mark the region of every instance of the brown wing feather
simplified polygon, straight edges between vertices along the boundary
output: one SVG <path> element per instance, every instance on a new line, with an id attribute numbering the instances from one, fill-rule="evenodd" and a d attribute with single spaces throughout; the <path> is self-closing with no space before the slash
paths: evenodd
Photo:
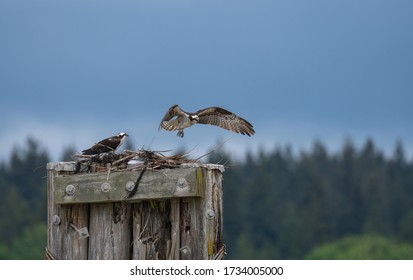
<path id="1" fill-rule="evenodd" d="M 177 105 L 174 105 L 170 107 L 164 116 L 162 120 L 163 121 L 167 121 L 171 120 L 175 115 L 176 117 L 178 113 L 177 110 Z"/>
<path id="2" fill-rule="evenodd" d="M 120 142 L 120 138 L 116 136 L 113 136 L 102 140 L 95 144 L 90 148 L 82 151 L 83 154 L 87 155 L 103 153 L 113 151 L 117 148 Z"/>
<path id="3" fill-rule="evenodd" d="M 178 117 L 177 106 L 178 105 L 172 105 L 174 106 L 170 107 L 164 116 L 160 123 L 158 130 L 162 127 L 164 129 L 170 131 L 179 129 L 178 128 L 178 122 L 177 118 L 173 119 L 174 117 Z"/>
<path id="4" fill-rule="evenodd" d="M 177 118 L 175 118 L 175 119 L 167 121 L 161 121 L 160 126 L 161 127 L 166 130 L 171 131 L 180 129 L 179 128 L 179 123 Z"/>
<path id="5" fill-rule="evenodd" d="M 231 112 L 225 109 L 218 107 L 212 107 L 200 110 L 195 113 L 199 118 L 199 123 L 204 124 L 208 124 L 213 125 L 241 134 L 250 136 L 254 134 L 255 132 L 251 123 Z"/>

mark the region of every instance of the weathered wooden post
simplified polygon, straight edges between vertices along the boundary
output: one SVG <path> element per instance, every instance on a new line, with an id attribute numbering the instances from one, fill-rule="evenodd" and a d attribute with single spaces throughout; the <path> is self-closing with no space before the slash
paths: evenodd
<path id="1" fill-rule="evenodd" d="M 48 163 L 48 235 L 46 255 L 49 259 L 180 259 L 223 259 L 224 249 L 223 239 L 222 182 L 223 165 L 193 163 L 181 164 L 172 168 L 148 168 L 137 181 L 142 170 L 126 168 L 117 168 L 110 165 L 98 164 L 86 173 L 80 173 L 76 171 L 79 167 L 77 162 Z M 138 181 L 137 192 L 127 199 L 128 191 L 134 187 Z"/>

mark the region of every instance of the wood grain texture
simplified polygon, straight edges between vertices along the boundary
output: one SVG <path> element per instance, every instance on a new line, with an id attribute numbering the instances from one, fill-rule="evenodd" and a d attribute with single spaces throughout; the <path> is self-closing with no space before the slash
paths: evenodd
<path id="1" fill-rule="evenodd" d="M 54 194 L 55 188 L 54 179 L 57 175 L 73 173 L 72 164 L 61 164 L 63 165 L 48 166 L 48 193 L 48 213 L 47 218 L 48 230 L 47 247 L 49 251 L 55 259 L 87 259 L 88 240 L 80 236 L 74 227 L 81 228 L 88 226 L 89 206 L 77 204 L 68 206 L 56 205 L 54 198 Z"/>
<path id="2" fill-rule="evenodd" d="M 90 205 L 90 211 L 89 232 L 90 230 L 89 244 L 88 259 L 95 260 L 125 260 L 130 258 L 130 240 L 131 225 L 130 221 L 131 211 L 131 205 L 125 202 L 117 202 L 115 203 L 96 203 Z"/>
<path id="3" fill-rule="evenodd" d="M 133 231 L 133 240 L 132 244 L 133 248 L 133 253 L 132 258 L 142 260 L 163 260 L 168 258 L 168 253 L 170 252 L 171 238 L 171 224 L 169 220 L 170 206 L 170 200 L 160 200 L 158 201 L 152 200 L 150 201 L 144 201 L 134 204 L 133 221 L 134 228 Z"/>
<path id="4" fill-rule="evenodd" d="M 212 259 L 223 247 L 223 232 L 222 177 L 223 167 L 218 165 L 195 165 L 172 169 L 158 170 L 149 174 L 133 199 L 122 199 L 113 201 L 113 197 L 103 199 L 101 194 L 96 201 L 91 190 L 98 185 L 100 193 L 102 183 L 107 182 L 115 189 L 122 189 L 122 196 L 125 195 L 124 183 L 139 176 L 139 171 L 121 171 L 110 174 L 98 172 L 99 166 L 94 167 L 86 174 L 74 174 L 76 163 L 56 163 L 48 165 L 48 231 L 47 250 L 56 259 L 138 259 L 142 260 L 185 259 Z M 74 184 L 77 191 L 84 187 L 83 193 L 90 193 L 86 201 L 79 203 L 56 203 L 56 198 L 61 197 L 61 192 L 68 184 Z M 79 229 L 85 229 L 89 236 L 82 234 Z M 174 196 L 165 196 L 165 189 Z M 188 188 L 191 195 L 186 196 Z M 60 222 L 56 222 L 57 217 Z"/>
<path id="5" fill-rule="evenodd" d="M 59 204 L 88 203 L 109 202 L 124 201 L 127 194 L 126 186 L 131 183 L 134 184 L 139 176 L 141 171 L 122 171 L 124 172 L 100 173 L 93 173 L 79 174 L 67 176 L 63 175 L 54 178 L 56 184 L 55 191 L 55 202 Z M 130 198 L 126 201 L 131 202 L 145 199 L 149 200 L 154 199 L 180 197 L 188 197 L 201 196 L 196 169 L 190 168 L 178 168 L 174 169 L 152 170 L 146 170 L 140 181 L 137 192 Z M 66 187 L 70 185 L 73 186 L 74 194 L 67 194 Z"/>

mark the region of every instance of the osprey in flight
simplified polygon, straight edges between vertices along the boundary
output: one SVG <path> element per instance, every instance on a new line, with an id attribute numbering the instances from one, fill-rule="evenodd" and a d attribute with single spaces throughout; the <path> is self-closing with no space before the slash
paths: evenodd
<path id="1" fill-rule="evenodd" d="M 211 107 L 199 110 L 194 113 L 189 113 L 182 110 L 178 105 L 174 105 L 169 109 L 160 123 L 160 127 L 169 131 L 178 130 L 177 136 L 184 137 L 184 129 L 189 127 L 197 123 L 214 125 L 237 133 L 250 136 L 254 134 L 255 132 L 251 123 L 231 112 L 219 107 Z"/>
<path id="2" fill-rule="evenodd" d="M 115 136 L 114 136 L 104 139 L 99 142 L 95 144 L 90 148 L 82 151 L 83 156 L 84 155 L 94 155 L 102 153 L 114 152 L 118 147 L 122 145 L 128 135 L 128 134 L 122 132 Z"/>

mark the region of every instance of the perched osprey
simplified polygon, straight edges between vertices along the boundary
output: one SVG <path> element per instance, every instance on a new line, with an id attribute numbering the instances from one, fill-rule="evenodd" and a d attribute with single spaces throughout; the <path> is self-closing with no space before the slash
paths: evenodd
<path id="1" fill-rule="evenodd" d="M 91 148 L 82 151 L 83 156 L 84 155 L 94 155 L 102 153 L 107 153 L 112 151 L 114 152 L 118 147 L 122 145 L 128 135 L 128 134 L 122 132 L 115 136 L 114 136 L 104 139 L 99 142 L 94 144 Z"/>
<path id="2" fill-rule="evenodd" d="M 251 123 L 231 112 L 219 107 L 211 107 L 200 110 L 194 113 L 189 113 L 182 110 L 178 105 L 174 105 L 166 113 L 160 124 L 160 128 L 162 128 L 169 131 L 178 130 L 177 136 L 184 137 L 184 129 L 189 127 L 197 123 L 214 125 L 237 133 L 250 136 L 254 134 L 255 132 Z"/>

